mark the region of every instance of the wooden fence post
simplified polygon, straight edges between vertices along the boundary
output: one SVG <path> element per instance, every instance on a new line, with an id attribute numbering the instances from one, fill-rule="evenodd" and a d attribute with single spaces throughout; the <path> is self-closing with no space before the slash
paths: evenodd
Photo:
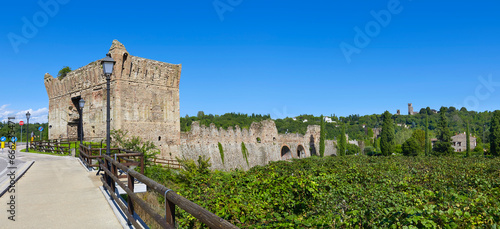
<path id="1" fill-rule="evenodd" d="M 128 210 L 131 216 L 132 215 L 133 217 L 134 213 L 134 205 L 132 199 L 133 198 L 129 195 L 127 195 L 127 198 Z M 134 189 L 134 177 L 132 175 L 128 174 L 127 173 L 128 181 L 128 187 L 133 193 Z M 131 224 L 131 222 L 128 223 Z"/>
<path id="2" fill-rule="evenodd" d="M 175 227 L 175 204 L 174 204 L 165 197 L 166 207 L 166 219 L 167 223 L 174 227 Z"/>
<path id="3" fill-rule="evenodd" d="M 111 170 L 110 170 L 115 177 L 119 177 L 117 175 L 117 170 L 116 166 L 112 163 L 110 163 L 111 165 Z M 113 192 L 115 192 L 115 187 L 116 189 L 115 183 L 111 178 L 110 180 L 111 184 L 110 187 L 111 187 Z"/>

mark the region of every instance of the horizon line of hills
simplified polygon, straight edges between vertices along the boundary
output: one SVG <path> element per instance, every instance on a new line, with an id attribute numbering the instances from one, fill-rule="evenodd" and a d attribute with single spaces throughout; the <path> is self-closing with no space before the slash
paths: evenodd
<path id="1" fill-rule="evenodd" d="M 326 135 L 326 139 L 333 139 L 341 134 L 341 125 L 346 125 L 346 132 L 350 138 L 361 140 L 370 138 L 374 128 L 382 127 L 382 114 L 365 115 L 361 116 L 356 114 L 345 117 L 339 117 L 334 114 L 327 116 L 322 116 L 331 118 L 325 123 Z M 271 119 L 270 115 L 234 113 L 234 112 L 221 115 L 215 115 L 211 114 L 205 115 L 203 111 L 199 111 L 197 116 L 189 116 L 181 117 L 181 131 L 185 132 L 190 130 L 191 125 L 193 121 L 198 121 L 200 125 L 209 126 L 212 122 L 218 128 L 222 127 L 224 129 L 238 125 L 239 127 L 248 129 L 253 122 L 259 122 L 265 120 Z M 489 135 L 489 125 L 492 115 L 492 111 L 485 111 L 481 112 L 469 111 L 465 108 L 458 110 L 453 107 L 446 108 L 446 115 L 451 133 L 460 133 L 465 132 L 467 122 L 469 122 L 471 134 L 481 137 Z M 429 114 L 429 125 L 430 135 L 433 136 L 439 119 L 439 112 L 435 112 L 428 107 L 420 110 L 412 115 L 402 114 L 400 115 L 392 114 L 392 118 L 396 125 L 395 129 L 396 135 L 416 129 L 425 129 L 425 119 Z M 279 133 L 296 133 L 305 134 L 308 125 L 321 125 L 321 116 L 303 114 L 295 117 L 272 119 L 275 123 Z"/>

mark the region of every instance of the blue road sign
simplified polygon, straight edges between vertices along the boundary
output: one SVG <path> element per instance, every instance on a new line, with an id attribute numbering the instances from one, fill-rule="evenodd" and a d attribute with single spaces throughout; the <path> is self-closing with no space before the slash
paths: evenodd
<path id="1" fill-rule="evenodd" d="M 12 137 L 11 140 L 13 142 L 17 142 L 18 138 L 17 140 L 17 137 Z"/>
<path id="2" fill-rule="evenodd" d="M 6 141 L 6 137 L 2 136 L 0 139 L 1 142 L 5 142 Z"/>
<path id="3" fill-rule="evenodd" d="M 43 127 L 39 127 L 38 129 L 39 131 L 43 131 Z"/>

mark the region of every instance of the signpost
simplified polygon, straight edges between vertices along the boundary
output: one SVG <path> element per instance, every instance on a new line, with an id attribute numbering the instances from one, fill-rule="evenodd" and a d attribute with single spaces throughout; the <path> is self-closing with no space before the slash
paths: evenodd
<path id="1" fill-rule="evenodd" d="M 23 133 L 22 135 L 23 131 L 23 128 L 22 128 L 24 124 L 23 120 L 22 122 L 21 120 L 19 123 L 21 127 L 21 141 L 22 143 L 22 139 Z"/>
<path id="2" fill-rule="evenodd" d="M 43 127 L 41 125 L 38 129 L 40 132 L 40 141 L 42 141 L 43 132 L 41 131 L 43 131 Z"/>
<path id="3" fill-rule="evenodd" d="M 5 147 L 6 136 L 5 138 L 3 135 L 0 139 L 1 143 L 1 146 L 2 152 Z"/>

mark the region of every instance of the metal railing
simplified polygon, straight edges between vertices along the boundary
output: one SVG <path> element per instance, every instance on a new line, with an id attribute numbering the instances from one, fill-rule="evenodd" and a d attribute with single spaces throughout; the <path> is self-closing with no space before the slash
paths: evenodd
<path id="1" fill-rule="evenodd" d="M 137 228 L 142 228 L 136 221 L 133 216 L 135 212 L 134 209 L 136 205 L 143 209 L 145 213 L 151 217 L 157 223 L 163 228 L 175 228 L 175 206 L 177 206 L 212 228 L 237 228 L 237 227 L 207 210 L 179 195 L 172 190 L 137 172 L 116 160 L 108 155 L 104 155 L 101 159 L 101 170 L 105 172 L 101 180 L 104 186 L 125 214 L 130 224 Z M 165 197 L 165 216 L 162 216 L 156 212 L 143 200 L 134 193 L 134 180 L 141 182 L 147 186 L 148 190 L 152 190 L 160 195 Z M 127 194 L 127 198 L 126 205 L 121 201 L 115 192 L 117 183 Z M 127 185 L 120 181 L 118 174 L 118 170 L 126 171 Z"/>

